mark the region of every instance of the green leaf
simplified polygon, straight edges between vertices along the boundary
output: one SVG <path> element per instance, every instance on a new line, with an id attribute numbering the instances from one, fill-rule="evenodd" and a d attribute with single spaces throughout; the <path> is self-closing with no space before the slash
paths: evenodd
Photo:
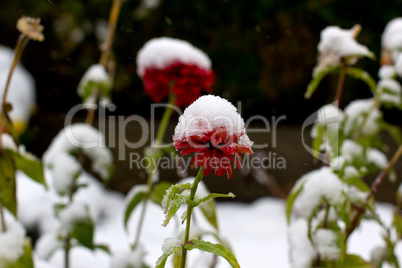
<path id="1" fill-rule="evenodd" d="M 325 129 L 321 124 L 317 123 L 314 127 L 316 128 L 316 131 L 315 136 L 312 143 L 313 154 L 314 158 L 318 158 L 319 155 L 321 151 L 320 147 L 323 142 L 323 136 L 325 133 Z"/>
<path id="2" fill-rule="evenodd" d="M 125 207 L 124 218 L 124 226 L 127 231 L 127 227 L 128 221 L 131 215 L 134 210 L 138 205 L 145 198 L 146 194 L 146 189 L 145 185 L 139 185 L 141 186 L 136 186 L 132 189 L 128 195 L 129 200 L 127 201 L 126 202 L 127 206 Z"/>
<path id="3" fill-rule="evenodd" d="M 86 220 L 75 223 L 74 227 L 71 233 L 70 234 L 71 237 L 76 239 L 81 245 L 89 249 L 93 250 L 94 248 L 93 240 L 94 232 L 94 226 L 90 217 L 89 216 L 89 211 L 87 211 L 88 213 L 88 217 Z"/>
<path id="4" fill-rule="evenodd" d="M 400 128 L 396 126 L 390 124 L 382 120 L 380 120 L 379 123 L 380 127 L 389 133 L 394 140 L 397 144 L 402 144 L 402 134 Z"/>
<path id="5" fill-rule="evenodd" d="M 296 183 L 296 184 L 291 191 L 287 199 L 286 208 L 286 215 L 288 225 L 290 223 L 290 219 L 293 206 L 293 204 L 295 200 L 302 190 L 304 185 L 305 180 L 304 180 L 301 178 L 299 182 Z"/>
<path id="6" fill-rule="evenodd" d="M 370 74 L 363 70 L 355 67 L 348 67 L 347 69 L 346 67 L 345 73 L 353 78 L 362 80 L 364 82 L 368 85 L 374 95 L 376 93 L 377 87 L 375 80 L 370 76 Z"/>
<path id="7" fill-rule="evenodd" d="M 32 249 L 31 242 L 29 238 L 26 238 L 24 242 L 24 252 L 22 256 L 16 261 L 12 263 L 6 263 L 4 267 L 2 266 L 4 268 L 34 268 L 34 265 L 32 257 Z"/>
<path id="8" fill-rule="evenodd" d="M 221 245 L 219 244 L 214 244 L 206 241 L 198 240 L 190 240 L 188 244 L 185 245 L 185 248 L 189 250 L 197 249 L 200 250 L 207 252 L 213 253 L 217 255 L 226 259 L 230 264 L 233 268 L 240 268 L 240 266 L 237 261 L 235 257 L 231 252 Z"/>
<path id="9" fill-rule="evenodd" d="M 15 177 L 16 169 L 14 161 L 10 150 L 4 150 L 0 156 L 0 201 L 1 205 L 8 209 L 16 218 L 17 216 L 17 207 L 16 190 L 16 186 Z"/>
<path id="10" fill-rule="evenodd" d="M 393 223 L 392 223 L 396 230 L 397 234 L 400 240 L 402 237 L 402 216 L 400 212 L 398 211 L 394 211 Z"/>
<path id="11" fill-rule="evenodd" d="M 194 206 L 198 206 L 200 204 L 204 202 L 208 202 L 210 200 L 214 198 L 221 197 L 228 197 L 233 198 L 236 196 L 232 193 L 227 194 L 213 193 L 212 193 L 207 196 L 201 199 L 196 201 Z"/>
<path id="12" fill-rule="evenodd" d="M 334 72 L 341 68 L 340 64 L 335 66 L 331 67 L 322 71 L 315 76 L 309 84 L 307 88 L 307 90 L 304 96 L 307 99 L 311 98 L 312 95 L 315 91 L 319 85 L 322 79 L 329 74 Z"/>
<path id="13" fill-rule="evenodd" d="M 345 256 L 343 268 L 374 268 L 376 267 L 367 262 L 360 257 L 356 255 L 349 255 L 349 254 Z"/>
<path id="14" fill-rule="evenodd" d="M 175 252 L 177 253 L 173 254 L 172 261 L 173 268 L 180 268 L 182 257 L 182 256 L 181 252 Z"/>
<path id="15" fill-rule="evenodd" d="M 210 200 L 210 201 L 200 204 L 200 206 L 199 207 L 202 213 L 209 223 L 213 226 L 218 230 L 218 225 L 216 211 L 216 204 L 214 200 Z"/>
<path id="16" fill-rule="evenodd" d="M 159 205 L 161 205 L 163 198 L 166 192 L 171 186 L 172 184 L 168 182 L 159 182 L 154 188 L 151 193 L 150 198 L 153 202 Z"/>
<path id="17" fill-rule="evenodd" d="M 111 252 L 108 245 L 100 244 L 96 244 L 98 245 L 94 245 L 94 249 L 98 249 L 103 251 L 110 255 L 111 253 Z"/>
<path id="18" fill-rule="evenodd" d="M 17 169 L 22 171 L 23 172 L 29 177 L 35 181 L 41 184 L 47 189 L 48 187 L 45 178 L 42 164 L 40 160 L 25 156 L 13 151 L 11 151 L 12 154 L 14 158 L 15 164 Z"/>

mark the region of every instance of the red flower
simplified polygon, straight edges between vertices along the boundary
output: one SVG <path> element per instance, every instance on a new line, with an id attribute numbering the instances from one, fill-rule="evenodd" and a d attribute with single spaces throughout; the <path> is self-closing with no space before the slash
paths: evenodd
<path id="1" fill-rule="evenodd" d="M 214 81 L 214 72 L 211 70 L 206 70 L 201 68 L 194 64 L 184 64 L 180 62 L 177 62 L 162 69 L 152 68 L 147 68 L 142 78 L 144 82 L 144 91 L 149 94 L 154 102 L 160 102 L 168 96 L 170 91 L 169 84 L 170 82 L 174 82 L 173 86 L 173 90 L 176 95 L 176 106 L 188 106 L 200 96 L 202 91 L 211 93 L 211 86 Z"/>
<path id="2" fill-rule="evenodd" d="M 191 168 L 204 166 L 203 174 L 207 175 L 214 169 L 217 176 L 223 176 L 226 172 L 228 178 L 231 178 L 233 173 L 233 168 L 231 162 L 232 160 L 240 170 L 241 168 L 241 153 L 252 154 L 251 143 L 246 134 L 239 135 L 231 134 L 226 130 L 226 126 L 219 129 L 210 131 L 206 133 L 201 137 L 197 135 L 193 135 L 189 137 L 178 140 L 174 140 L 174 145 L 177 150 L 181 150 L 180 155 L 186 155 L 192 153 L 196 153 L 191 160 Z"/>
<path id="3" fill-rule="evenodd" d="M 252 154 L 252 143 L 247 136 L 244 122 L 237 110 L 230 102 L 220 97 L 211 95 L 204 95 L 188 106 L 180 117 L 174 133 L 173 140 L 175 148 L 183 155 L 195 153 L 191 161 L 192 168 L 195 166 L 199 167 L 204 166 L 204 175 L 208 175 L 214 168 L 216 175 L 223 175 L 227 174 L 228 178 L 232 177 L 233 171 L 232 162 L 241 170 L 241 153 Z"/>

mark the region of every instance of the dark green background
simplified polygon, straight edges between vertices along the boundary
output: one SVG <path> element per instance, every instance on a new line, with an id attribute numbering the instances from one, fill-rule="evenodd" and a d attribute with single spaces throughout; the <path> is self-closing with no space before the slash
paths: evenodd
<path id="1" fill-rule="evenodd" d="M 316 48 L 321 30 L 329 25 L 337 25 L 343 28 L 349 28 L 358 23 L 363 29 L 357 40 L 380 57 L 381 34 L 388 21 L 402 14 L 402 4 L 398 0 L 382 1 L 319 0 L 291 1 L 273 0 L 269 1 L 209 0 L 200 1 L 162 0 L 160 6 L 140 20 L 134 15 L 140 1 L 124 1 L 115 37 L 114 48 L 117 65 L 113 101 L 117 106 L 116 114 L 123 115 L 138 114 L 149 118 L 151 99 L 142 92 L 142 83 L 136 73 L 135 55 L 146 41 L 154 37 L 169 36 L 187 40 L 207 53 L 211 59 L 216 76 L 216 81 L 213 87 L 214 93 L 224 97 L 233 103 L 242 100 L 242 112 L 245 119 L 257 113 L 266 117 L 286 115 L 286 120 L 282 124 L 298 128 L 305 118 L 325 103 L 332 102 L 337 76 L 326 78 L 311 100 L 304 100 L 303 96 L 317 58 Z M 46 40 L 42 43 L 30 42 L 22 58 L 23 63 L 36 79 L 38 109 L 31 122 L 31 127 L 25 137 L 29 149 L 38 155 L 42 154 L 56 133 L 62 128 L 65 114 L 69 109 L 81 101 L 75 91 L 79 80 L 88 67 L 99 60 L 99 43 L 94 33 L 97 20 L 108 20 L 111 1 L 44 0 L 8 1 L 0 0 L 0 31 L 2 44 L 13 47 L 19 34 L 15 27 L 16 21 L 23 15 L 42 18 Z M 357 98 L 370 97 L 369 89 L 360 82 L 347 79 L 341 106 Z M 376 80 L 379 62 L 363 58 L 357 65 L 367 70 Z M 85 35 L 81 42 L 75 44 L 69 37 L 75 27 L 83 28 Z M 387 120 L 393 123 L 402 124 L 401 113 L 393 110 L 384 112 Z M 281 174 L 290 181 L 294 181 L 305 170 L 299 170 L 294 174 Z M 129 184 L 115 187 L 124 192 L 129 189 Z M 289 157 L 292 157 L 293 147 L 289 146 Z"/>

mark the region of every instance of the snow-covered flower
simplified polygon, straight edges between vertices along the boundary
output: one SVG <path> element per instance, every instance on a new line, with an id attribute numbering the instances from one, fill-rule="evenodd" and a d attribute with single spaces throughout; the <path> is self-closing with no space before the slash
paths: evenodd
<path id="1" fill-rule="evenodd" d="M 197 166 L 199 167 L 204 166 L 204 175 L 208 175 L 215 168 L 215 175 L 224 175 L 227 173 L 229 179 L 233 173 L 232 161 L 237 165 L 240 170 L 241 166 L 239 160 L 242 153 L 252 154 L 252 143 L 248 137 L 244 126 L 244 122 L 237 110 L 230 102 L 217 96 L 209 95 L 201 97 L 188 107 L 180 117 L 173 137 L 174 145 L 177 150 L 181 150 L 181 155 L 196 153 L 191 161 L 192 167 Z"/>
<path id="2" fill-rule="evenodd" d="M 110 103 L 110 97 L 112 85 L 112 81 L 107 72 L 105 67 L 100 64 L 94 64 L 90 66 L 83 76 L 78 86 L 77 91 L 78 95 L 80 95 L 85 103 L 91 103 L 95 102 L 95 92 L 96 90 L 100 92 L 102 97 L 101 104 L 106 104 L 106 105 Z"/>
<path id="3" fill-rule="evenodd" d="M 384 30 L 382 37 L 382 51 L 381 64 L 390 64 L 395 63 L 399 55 L 402 48 L 402 18 L 399 17 L 392 20 L 387 24 Z"/>
<path id="4" fill-rule="evenodd" d="M 314 76 L 315 76 L 322 71 L 328 68 L 341 64 L 341 59 L 344 59 L 348 57 L 361 57 L 365 56 L 369 57 L 373 57 L 372 52 L 370 52 L 368 48 L 358 43 L 355 39 L 357 35 L 361 28 L 359 25 L 355 25 L 352 29 L 348 30 L 341 29 L 337 26 L 329 26 L 324 29 L 321 33 L 321 37 L 320 41 L 318 45 L 318 51 L 320 55 L 318 64 L 314 70 Z"/>
<path id="5" fill-rule="evenodd" d="M 176 96 L 176 104 L 179 106 L 188 106 L 200 96 L 202 91 L 211 93 L 211 86 L 214 81 L 214 73 L 211 69 L 211 62 L 206 54 L 186 41 L 165 37 L 150 39 L 140 50 L 137 57 L 138 74 L 142 79 L 144 83 L 144 90 L 151 97 L 154 102 L 160 102 L 169 95 L 170 89 L 170 83 L 173 83 L 173 90 Z"/>

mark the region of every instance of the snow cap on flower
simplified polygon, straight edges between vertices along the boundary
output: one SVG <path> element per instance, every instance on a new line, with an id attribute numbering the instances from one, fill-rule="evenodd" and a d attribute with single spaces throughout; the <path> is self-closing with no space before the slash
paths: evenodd
<path id="1" fill-rule="evenodd" d="M 232 167 L 229 161 L 233 161 L 241 169 L 239 159 L 241 153 L 252 154 L 252 143 L 246 133 L 244 122 L 237 110 L 231 103 L 224 99 L 213 95 L 207 95 L 199 98 L 186 109 L 180 117 L 173 137 L 174 145 L 177 150 L 181 150 L 181 156 L 195 152 L 196 154 L 192 159 L 192 167 L 197 166 L 204 166 L 204 175 L 208 175 L 212 169 L 215 169 L 215 175 L 223 175 L 227 173 L 229 179 L 232 175 Z"/>
<path id="2" fill-rule="evenodd" d="M 318 45 L 318 51 L 320 55 L 319 59 L 319 63 L 314 71 L 314 75 L 316 75 L 321 71 L 326 69 L 340 64 L 342 58 L 350 57 L 361 56 L 373 57 L 373 55 L 366 46 L 359 44 L 355 39 L 361 28 L 359 25 L 355 25 L 352 29 L 348 30 L 341 29 L 337 26 L 329 26 L 324 29 L 321 33 L 321 37 L 320 41 Z"/>
<path id="3" fill-rule="evenodd" d="M 158 38 L 154 38 L 150 40 L 139 50 L 137 58 L 137 73 L 142 77 L 148 68 L 162 69 L 176 62 L 180 62 L 184 64 L 193 64 L 198 66 L 203 69 L 210 70 L 211 68 L 211 62 L 208 56 L 204 52 L 190 44 L 189 42 L 178 39 L 166 37 L 162 37 Z"/>
<path id="4" fill-rule="evenodd" d="M 176 96 L 176 104 L 180 106 L 185 105 L 189 105 L 201 95 L 201 91 L 211 92 L 211 86 L 214 81 L 214 74 L 211 68 L 211 60 L 204 52 L 190 44 L 189 42 L 173 38 L 165 37 L 161 37 L 152 39 L 145 44 L 144 47 L 139 50 L 137 58 L 137 73 L 143 79 L 145 92 L 150 95 L 154 102 L 159 102 L 169 95 L 170 89 L 173 85 L 173 90 Z"/>

